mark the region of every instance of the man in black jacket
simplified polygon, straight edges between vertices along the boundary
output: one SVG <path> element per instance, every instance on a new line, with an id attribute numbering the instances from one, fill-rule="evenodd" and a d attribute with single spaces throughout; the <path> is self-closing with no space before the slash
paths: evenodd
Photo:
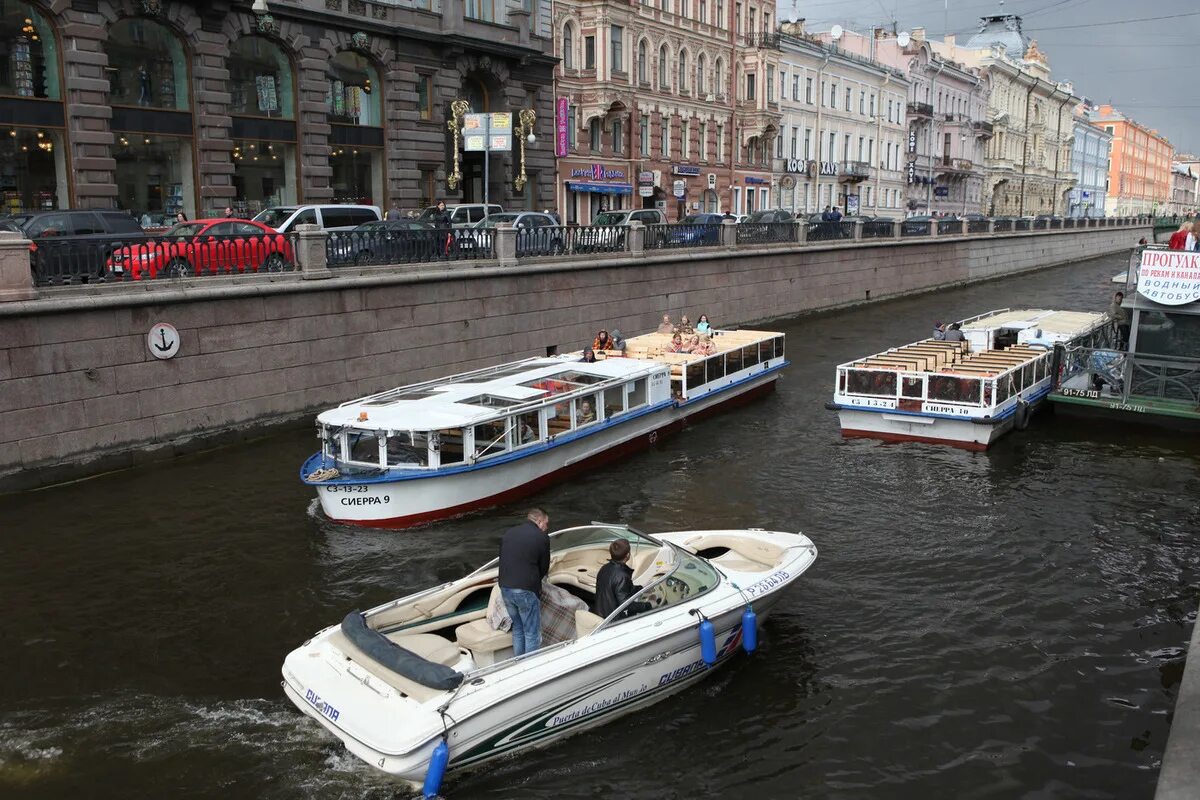
<path id="1" fill-rule="evenodd" d="M 542 579 L 548 574 L 550 555 L 549 539 L 547 535 L 549 517 L 542 509 L 534 508 L 528 512 L 526 521 L 506 531 L 501 540 L 499 558 L 499 584 L 502 597 L 512 621 L 512 634 L 514 654 L 518 656 L 538 650 L 541 642 L 540 615 L 540 599 Z"/>
<path id="2" fill-rule="evenodd" d="M 596 580 L 596 599 L 594 613 L 605 619 L 641 588 L 632 583 L 632 570 L 627 564 L 630 553 L 630 545 L 626 539 L 615 539 L 609 546 L 611 560 L 599 569 Z M 636 602 L 629 605 L 621 615 L 625 618 L 648 610 L 653 606 L 644 602 Z"/>

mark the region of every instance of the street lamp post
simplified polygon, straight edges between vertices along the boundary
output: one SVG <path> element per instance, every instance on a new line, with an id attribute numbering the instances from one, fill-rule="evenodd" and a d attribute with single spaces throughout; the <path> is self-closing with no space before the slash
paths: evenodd
<path id="1" fill-rule="evenodd" d="M 536 137 L 534 131 L 536 120 L 536 112 L 532 109 L 522 109 L 518 115 L 518 124 L 516 128 L 516 132 L 519 143 L 519 173 L 514 182 L 514 188 L 519 192 L 523 192 L 527 181 L 525 165 L 527 143 L 531 146 L 536 143 Z"/>

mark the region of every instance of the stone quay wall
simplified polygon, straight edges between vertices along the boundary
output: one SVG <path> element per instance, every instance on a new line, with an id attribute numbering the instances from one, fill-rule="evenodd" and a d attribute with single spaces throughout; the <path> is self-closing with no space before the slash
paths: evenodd
<path id="1" fill-rule="evenodd" d="M 1128 249 L 1152 231 L 1148 224 L 1078 230 L 730 248 L 717 247 L 650 255 L 530 261 L 511 265 L 466 263 L 324 271 L 324 281 L 302 273 L 176 280 L 100 286 L 57 287 L 39 292 L 12 290 L 0 305 L 0 490 L 23 488 L 81 476 L 204 447 L 306 419 L 319 409 L 390 387 L 519 358 L 582 348 L 599 328 L 619 328 L 629 336 L 653 328 L 663 313 L 707 314 L 720 324 L 745 324 L 874 301 L 1038 269 Z M 147 333 L 158 321 L 175 325 L 181 338 L 180 353 L 170 360 L 158 360 L 148 352 Z M 0 246 L 0 272 L 20 277 L 18 244 Z"/>

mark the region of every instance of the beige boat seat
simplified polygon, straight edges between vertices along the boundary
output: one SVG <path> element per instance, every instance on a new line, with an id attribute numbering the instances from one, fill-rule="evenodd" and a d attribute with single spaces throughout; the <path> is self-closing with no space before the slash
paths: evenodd
<path id="1" fill-rule="evenodd" d="M 513 649 L 511 632 L 494 630 L 485 617 L 458 626 L 455 630 L 456 641 L 459 646 L 470 649 L 478 666 L 487 666 L 511 657 Z"/>
<path id="2" fill-rule="evenodd" d="M 577 609 L 575 613 L 576 636 L 581 637 L 591 633 L 594 630 L 604 621 L 603 618 L 587 610 L 581 609 Z"/>
<path id="3" fill-rule="evenodd" d="M 425 633 L 421 634 L 398 633 L 387 635 L 389 640 L 401 647 L 429 661 L 451 667 L 455 666 L 463 655 L 459 646 L 438 635 Z"/>
<path id="4" fill-rule="evenodd" d="M 682 545 L 696 551 L 717 547 L 728 548 L 728 552 L 710 560 L 715 564 L 730 570 L 740 572 L 764 572 L 775 568 L 783 556 L 783 550 L 777 546 L 765 542 L 737 537 L 717 535 L 699 535 L 685 540 Z"/>

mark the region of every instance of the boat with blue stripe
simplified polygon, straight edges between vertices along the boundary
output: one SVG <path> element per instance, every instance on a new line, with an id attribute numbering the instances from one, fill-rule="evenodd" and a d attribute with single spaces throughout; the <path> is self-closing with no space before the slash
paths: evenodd
<path id="1" fill-rule="evenodd" d="M 1023 430 L 1049 393 L 1055 367 L 1054 344 L 1099 342 L 1112 335 L 1112 326 L 1106 313 L 1004 308 L 957 322 L 962 340 L 926 339 L 839 365 L 832 408 L 838 411 L 843 436 L 875 438 L 887 441 L 917 441 L 948 444 L 981 451 L 1012 429 Z"/>
<path id="2" fill-rule="evenodd" d="M 671 336 L 654 333 L 628 339 L 624 350 L 600 351 L 595 362 L 582 362 L 582 353 L 530 358 L 392 389 L 353 400 L 321 413 L 316 419 L 322 448 L 303 463 L 300 479 L 316 488 L 324 513 L 334 521 L 360 525 L 403 528 L 515 500 L 586 469 L 647 447 L 691 421 L 769 392 L 786 364 L 783 333 L 752 330 L 714 330 L 709 352 L 672 352 Z"/>

